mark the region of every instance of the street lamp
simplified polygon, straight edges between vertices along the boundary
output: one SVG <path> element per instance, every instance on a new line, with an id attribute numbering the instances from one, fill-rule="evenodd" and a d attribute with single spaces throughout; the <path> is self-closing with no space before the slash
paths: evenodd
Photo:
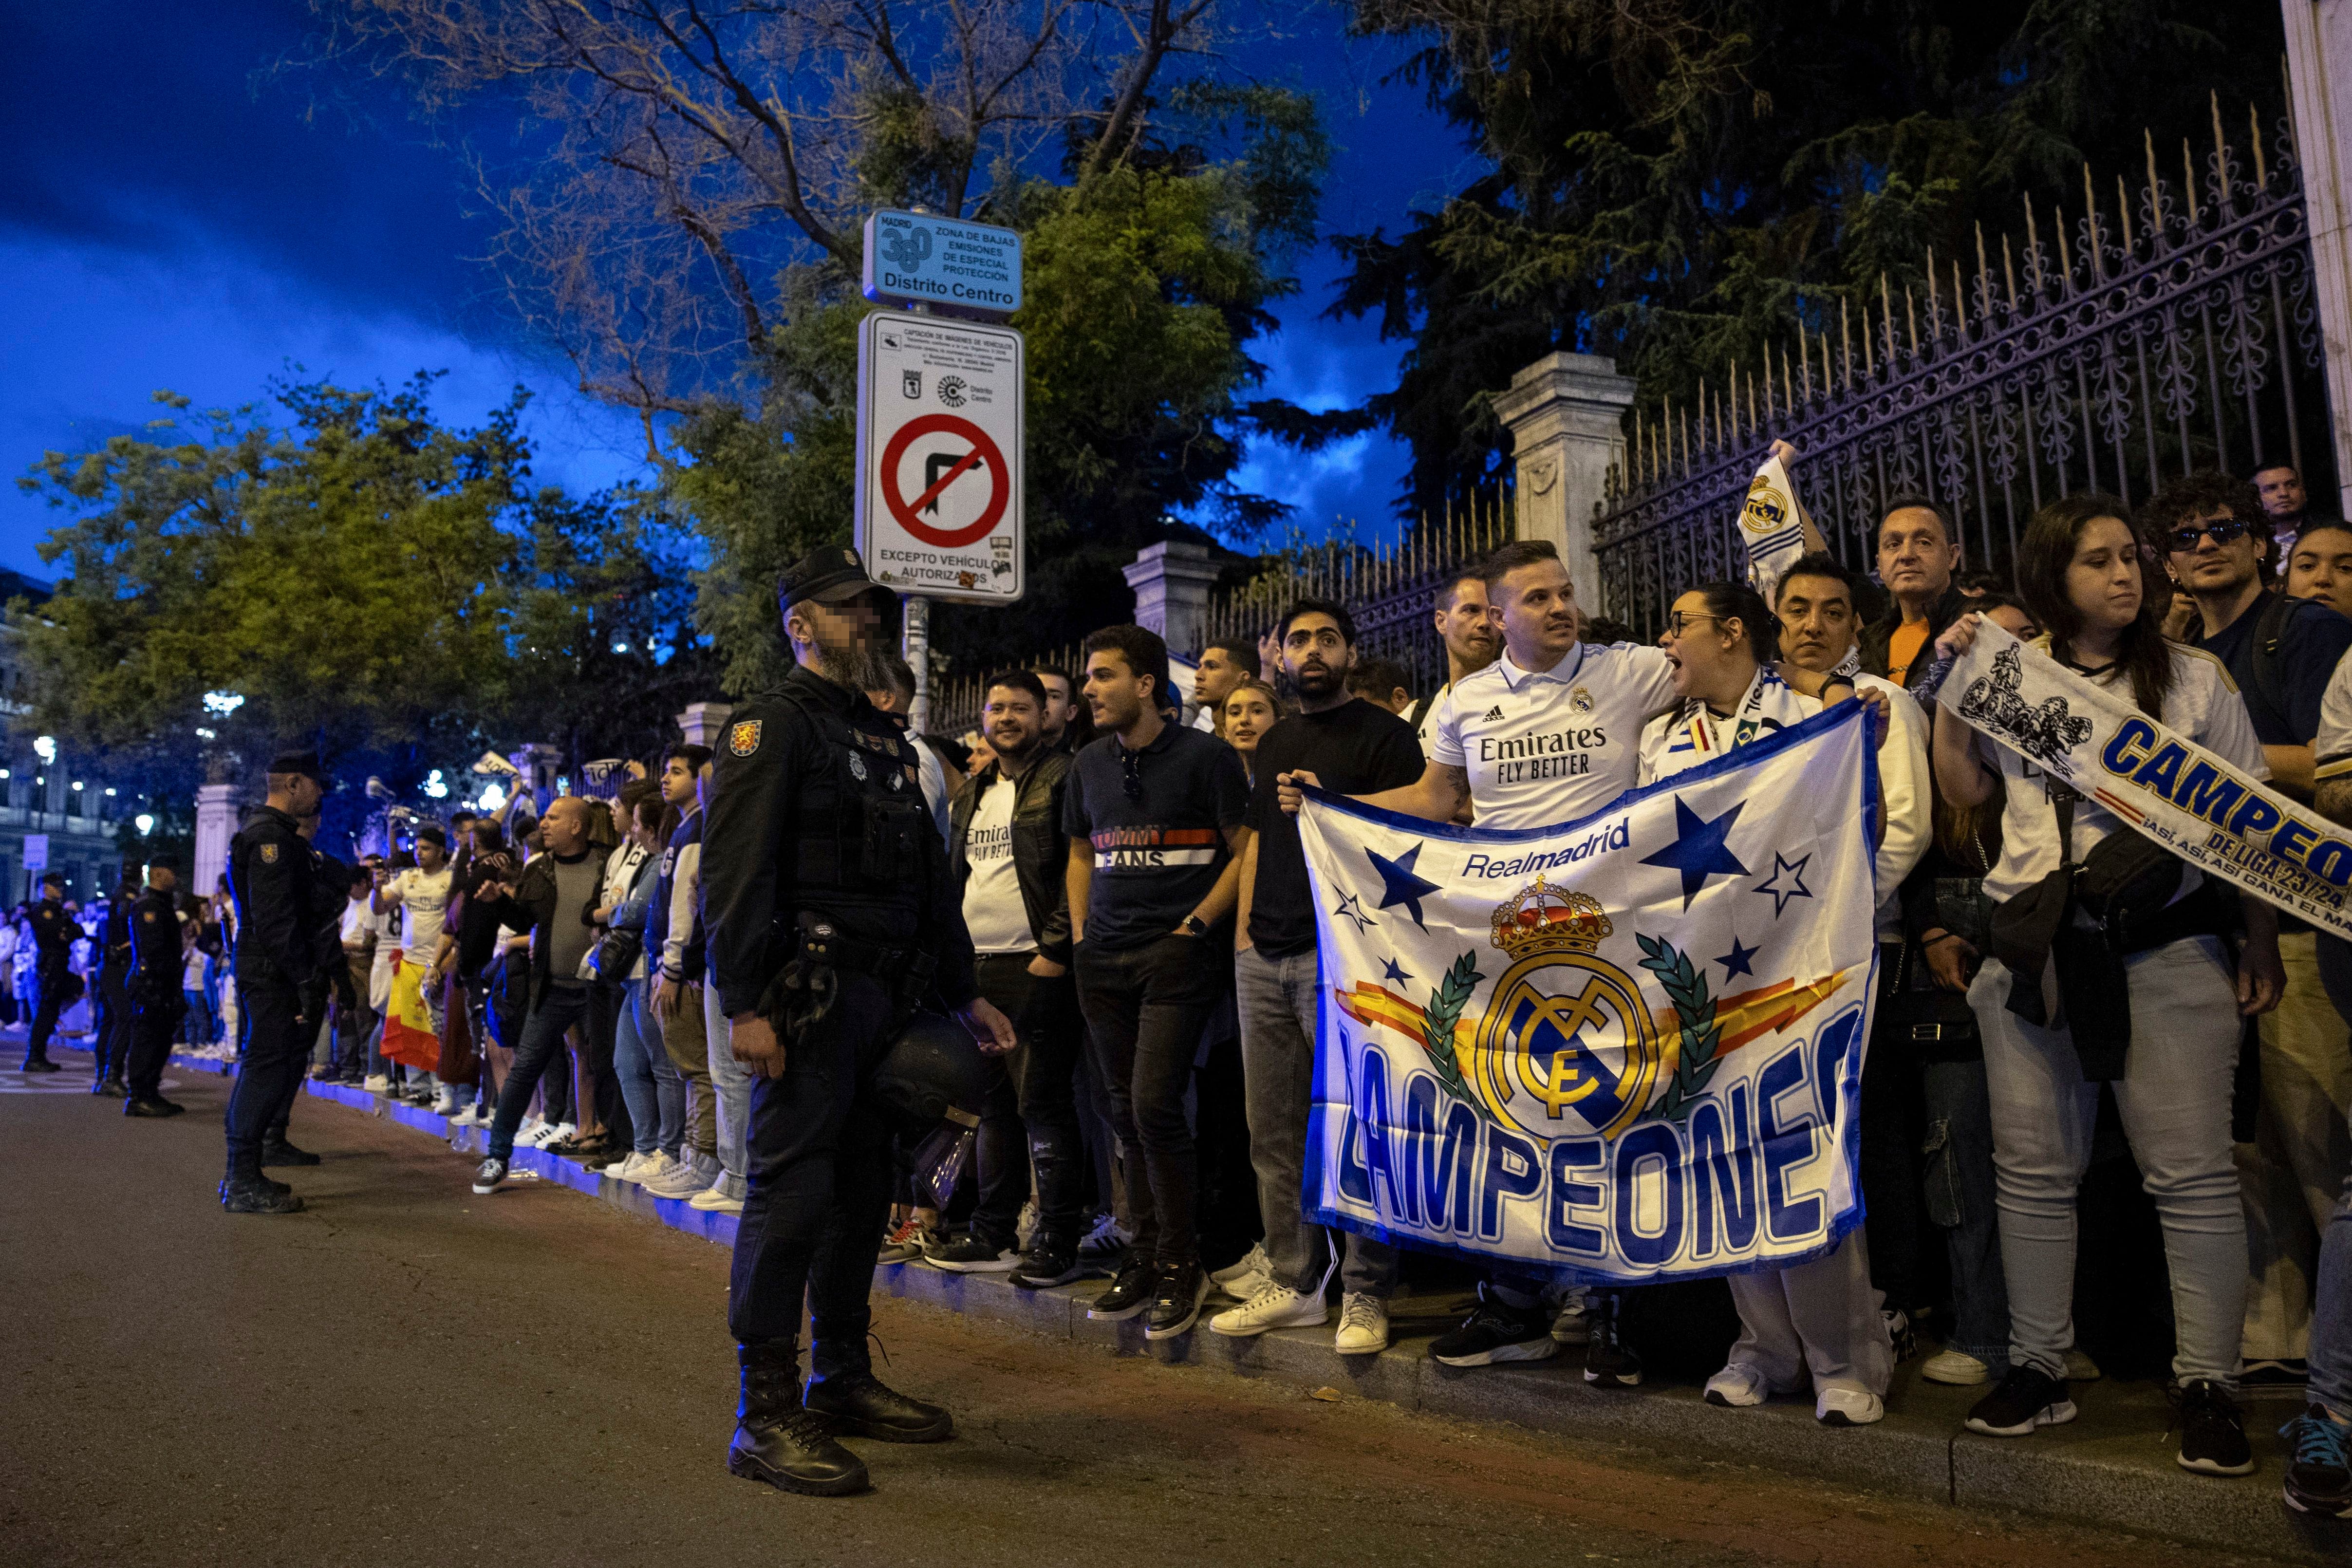
<path id="1" fill-rule="evenodd" d="M 56 761 L 58 749 L 54 736 L 43 735 L 37 738 L 34 742 L 34 750 L 37 757 L 45 763 L 52 763 Z"/>
<path id="2" fill-rule="evenodd" d="M 141 813 L 134 817 L 133 822 L 140 834 L 143 837 L 150 835 L 154 827 L 156 820 L 152 815 L 148 813 Z"/>

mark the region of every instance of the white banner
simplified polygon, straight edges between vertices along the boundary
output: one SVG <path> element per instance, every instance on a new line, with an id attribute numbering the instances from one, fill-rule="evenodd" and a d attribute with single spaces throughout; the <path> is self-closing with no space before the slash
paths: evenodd
<path id="1" fill-rule="evenodd" d="M 2247 776 L 2206 749 L 2175 733 L 2132 705 L 2127 686 L 2109 690 L 2069 670 L 1988 621 L 1967 655 L 1955 662 L 1937 699 L 1979 731 L 2063 782 L 2190 865 L 2337 934 L 2352 937 L 2346 889 L 2352 881 L 2352 846 L 2342 828 Z"/>
<path id="2" fill-rule="evenodd" d="M 1299 821 L 1317 901 L 1322 994 L 1305 1194 L 1312 1218 L 1423 1248 L 1453 1250 L 1605 1283 L 1703 1277 L 1797 1263 L 1832 1249 L 1862 1214 L 1856 1172 L 1859 1081 L 1874 991 L 1873 854 L 1876 764 L 1860 705 L 1844 704 L 1560 827 L 1505 832 L 1431 823 L 1312 791 Z"/>

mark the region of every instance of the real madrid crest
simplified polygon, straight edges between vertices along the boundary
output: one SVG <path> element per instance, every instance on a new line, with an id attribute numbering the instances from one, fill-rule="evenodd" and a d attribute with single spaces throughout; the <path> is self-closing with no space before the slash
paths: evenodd
<path id="1" fill-rule="evenodd" d="M 1597 953 L 1614 928 L 1598 900 L 1589 894 L 1549 886 L 1539 878 L 1494 911 L 1491 943 L 1513 961 L 1495 986 L 1475 1038 L 1473 1089 L 1500 1121 L 1540 1140 L 1591 1135 L 1612 1139 L 1642 1113 L 1653 1098 L 1664 1056 L 1657 1027 L 1633 978 Z"/>
<path id="2" fill-rule="evenodd" d="M 1589 688 L 1580 685 L 1573 688 L 1570 694 L 1570 709 L 1578 714 L 1589 714 L 1593 710 L 1594 701 Z"/>
<path id="3" fill-rule="evenodd" d="M 1743 507 L 1741 523 L 1744 530 L 1752 534 L 1763 534 L 1776 531 L 1787 523 L 1790 510 L 1788 500 L 1764 475 L 1759 475 L 1752 482 Z"/>

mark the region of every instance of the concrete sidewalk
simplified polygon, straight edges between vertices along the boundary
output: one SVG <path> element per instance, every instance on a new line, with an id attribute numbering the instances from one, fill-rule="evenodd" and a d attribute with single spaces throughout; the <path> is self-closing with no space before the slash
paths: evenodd
<path id="1" fill-rule="evenodd" d="M 1528 1428 L 1837 1482 L 1972 1510 L 2017 1511 L 2286 1559 L 2340 1560 L 2352 1551 L 2352 1526 L 2292 1516 L 2280 1499 L 2284 1450 L 2274 1431 L 2300 1407 L 2284 1398 L 2247 1402 L 2247 1426 L 2260 1468 L 2253 1477 L 2228 1479 L 2195 1476 L 2176 1466 L 2167 1404 L 2157 1384 L 2110 1380 L 2075 1386 L 2080 1420 L 2018 1440 L 1969 1435 L 1960 1421 L 1981 1391 L 1924 1383 L 1914 1362 L 1899 1368 L 1885 1421 L 1865 1428 L 1823 1427 L 1801 1397 L 1742 1411 L 1707 1406 L 1696 1385 L 1659 1384 L 1610 1393 L 1587 1387 L 1573 1347 L 1551 1362 L 1462 1371 L 1429 1360 L 1427 1342 L 1459 1321 L 1465 1303 L 1458 1293 L 1401 1297 L 1391 1303 L 1393 1345 L 1381 1356 L 1339 1356 L 1328 1327 L 1231 1340 L 1202 1328 L 1174 1342 L 1146 1342 L 1139 1321 L 1107 1324 L 1087 1320 L 1086 1303 L 1104 1287 L 1098 1279 L 1042 1292 L 1015 1289 L 1002 1275 L 949 1273 L 920 1265 L 884 1265 L 876 1274 L 878 1291 L 1123 1354 L 1145 1354 L 1454 1418 L 1509 1422 Z M 578 1163 L 519 1147 L 511 1168 L 521 1176 L 562 1184 L 685 1233 L 731 1247 L 737 1222 L 604 1177 Z M 487 1132 L 364 1090 L 309 1080 L 310 1094 L 445 1141 L 457 1153 L 478 1153 Z M 216 1059 L 174 1056 L 182 1071 L 225 1072 L 228 1065 Z M 465 1162 L 452 1160 L 452 1183 L 468 1175 Z"/>

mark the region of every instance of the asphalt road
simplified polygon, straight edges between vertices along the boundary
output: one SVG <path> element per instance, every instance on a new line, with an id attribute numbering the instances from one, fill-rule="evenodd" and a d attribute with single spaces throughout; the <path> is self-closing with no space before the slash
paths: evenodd
<path id="1" fill-rule="evenodd" d="M 307 1098 L 296 1114 L 296 1141 L 327 1156 L 316 1170 L 286 1172 L 312 1206 L 295 1218 L 228 1217 L 215 1205 L 226 1080 L 173 1073 L 188 1116 L 139 1122 L 79 1092 L 88 1072 L 77 1065 L 47 1082 L 0 1072 L 0 1286 L 13 1351 L 0 1362 L 0 1565 L 239 1564 L 2037 1564 L 2158 1568 L 2231 1560 L 2131 1537 L 1977 1514 L 1782 1479 L 1761 1471 L 1447 1421 L 1057 1342 L 887 1298 L 877 1305 L 891 1383 L 953 1407 L 960 1436 L 930 1447 L 862 1444 L 877 1489 L 852 1500 L 794 1499 L 730 1477 L 721 1465 L 734 1406 L 724 1251 L 554 1186 L 470 1194 L 467 1161 L 409 1131 Z"/>

